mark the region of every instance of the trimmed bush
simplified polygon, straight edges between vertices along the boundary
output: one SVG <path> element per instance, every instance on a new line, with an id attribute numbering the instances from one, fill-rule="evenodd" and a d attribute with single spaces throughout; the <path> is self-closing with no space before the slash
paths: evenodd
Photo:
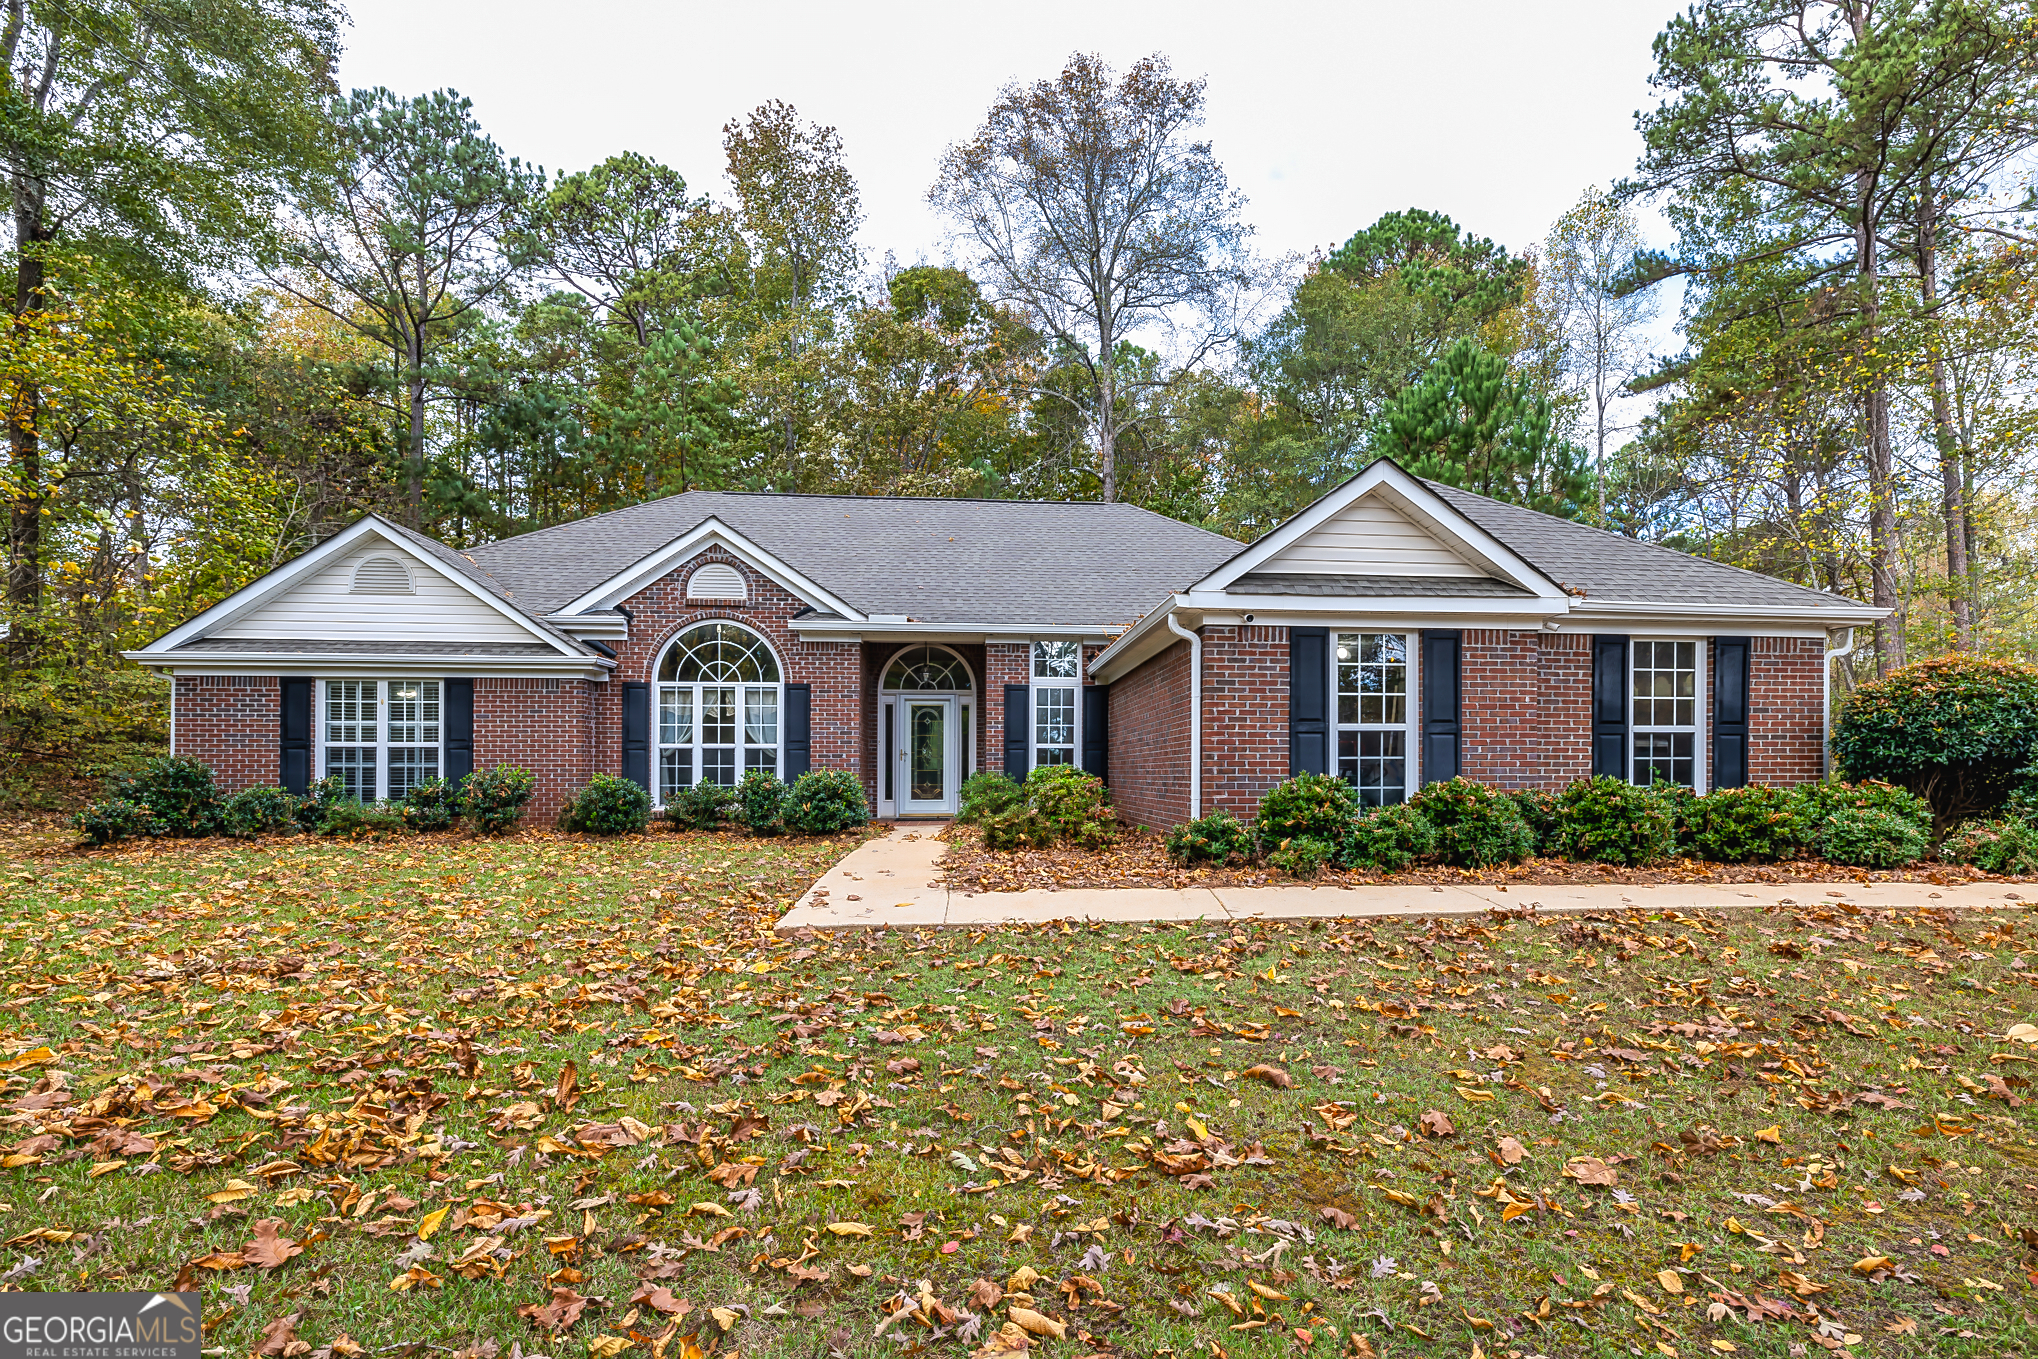
<path id="1" fill-rule="evenodd" d="M 306 795 L 298 800 L 294 813 L 299 828 L 308 832 L 318 832 L 330 808 L 344 799 L 344 783 L 338 776 L 328 776 L 310 784 Z"/>
<path id="2" fill-rule="evenodd" d="M 1688 851 L 1692 846 L 1692 830 L 1689 819 L 1698 796 L 1690 786 L 1658 780 L 1646 786 L 1645 791 L 1660 801 L 1669 815 L 1672 827 L 1672 853 Z"/>
<path id="3" fill-rule="evenodd" d="M 363 803 L 352 800 L 340 800 L 327 807 L 318 829 L 318 834 L 346 838 L 363 838 L 402 833 L 406 828 L 398 805 L 383 803 Z"/>
<path id="4" fill-rule="evenodd" d="M 1178 865 L 1188 866 L 1200 863 L 1228 864 L 1234 857 L 1249 858 L 1255 848 L 1252 830 L 1229 811 L 1219 810 L 1170 829 L 1163 839 L 1169 858 Z"/>
<path id="5" fill-rule="evenodd" d="M 1406 804 L 1427 819 L 1434 831 L 1436 854 L 1448 865 L 1482 867 L 1517 861 L 1536 851 L 1536 837 L 1515 799 L 1500 791 L 1461 776 L 1422 787 Z"/>
<path id="6" fill-rule="evenodd" d="M 1557 796 L 1541 788 L 1524 788 L 1510 794 L 1535 838 L 1535 853 L 1542 854 L 1553 852 L 1552 838 L 1557 827 L 1558 803 Z"/>
<path id="7" fill-rule="evenodd" d="M 1833 751 L 1846 778 L 1893 783 L 1927 799 L 1942 833 L 1958 820 L 1999 807 L 2038 761 L 2038 666 L 1955 654 L 1921 661 L 1859 688 L 1841 704 L 1834 718 Z"/>
<path id="8" fill-rule="evenodd" d="M 1694 851 L 1703 859 L 1725 863 L 1770 862 L 1794 855 L 1803 845 L 1799 800 L 1786 790 L 1762 786 L 1719 789 L 1691 801 L 1685 818 Z"/>
<path id="9" fill-rule="evenodd" d="M 1045 765 L 1034 768 L 1024 786 L 1026 807 L 1039 818 L 1051 838 L 1067 841 L 1084 848 L 1097 848 L 1117 840 L 1117 820 L 1109 804 L 1108 792 L 1102 780 L 1071 765 Z"/>
<path id="10" fill-rule="evenodd" d="M 865 825 L 869 819 L 869 806 L 860 782 L 855 775 L 843 770 L 813 769 L 790 784 L 782 816 L 786 829 L 802 834 L 825 835 Z"/>
<path id="11" fill-rule="evenodd" d="M 1338 862 L 1342 867 L 1397 872 L 1435 851 L 1438 832 L 1421 810 L 1409 805 L 1391 805 L 1375 809 L 1357 821 L 1340 847 Z"/>
<path id="12" fill-rule="evenodd" d="M 1256 812 L 1255 827 L 1262 841 L 1272 844 L 1299 836 L 1313 837 L 1335 845 L 1343 840 L 1362 811 L 1355 791 L 1349 783 L 1332 775 L 1304 773 L 1272 787 L 1263 797 Z"/>
<path id="13" fill-rule="evenodd" d="M 652 807 L 649 791 L 633 780 L 599 772 L 568 802 L 563 820 L 565 829 L 603 836 L 641 833 L 649 823 Z"/>
<path id="14" fill-rule="evenodd" d="M 678 828 L 704 831 L 717 829 L 721 824 L 725 814 L 736 803 L 736 791 L 732 788 L 710 782 L 701 782 L 685 788 L 666 802 L 666 818 Z"/>
<path id="15" fill-rule="evenodd" d="M 776 834 L 783 829 L 782 816 L 788 787 L 772 773 L 760 769 L 745 772 L 736 789 L 737 816 L 753 834 L 763 836 Z"/>
<path id="16" fill-rule="evenodd" d="M 225 801 L 222 810 L 222 825 L 226 834 L 239 838 L 250 838 L 257 835 L 297 829 L 297 811 L 304 800 L 279 787 L 251 786 L 234 794 Z"/>
<path id="17" fill-rule="evenodd" d="M 1919 860 L 1927 850 L 1928 836 L 1913 817 L 1883 807 L 1855 806 L 1838 808 L 1818 826 L 1815 842 L 1819 854 L 1831 863 L 1872 868 L 1896 868 Z"/>
<path id="18" fill-rule="evenodd" d="M 407 791 L 403 799 L 394 805 L 406 828 L 414 832 L 435 832 L 450 829 L 459 818 L 455 790 L 445 779 L 435 776 L 415 783 Z"/>
<path id="19" fill-rule="evenodd" d="M 152 834 L 182 837 L 205 837 L 221 832 L 223 801 L 209 766 L 191 757 L 162 756 L 150 759 L 137 770 L 109 781 L 108 798 L 129 800 L 147 808 L 152 821 L 158 828 Z"/>
<path id="20" fill-rule="evenodd" d="M 1554 839 L 1559 852 L 1573 860 L 1630 865 L 1648 864 L 1669 856 L 1675 847 L 1676 825 L 1671 802 L 1658 794 L 1603 774 L 1571 783 L 1559 797 Z"/>
<path id="21" fill-rule="evenodd" d="M 475 770 L 461 781 L 459 804 L 461 812 L 480 832 L 499 835 L 515 826 L 535 792 L 535 778 L 531 771 L 511 765 L 499 765 L 492 768 Z"/>
<path id="22" fill-rule="evenodd" d="M 2020 876 L 2038 874 L 2038 827 L 2023 816 L 2007 816 L 1993 821 L 1969 821 L 1961 824 L 1941 842 L 1938 852 L 1940 858 L 1949 862 L 1971 865 L 1987 873 Z"/>
<path id="23" fill-rule="evenodd" d="M 987 849 L 1010 850 L 1024 848 L 1044 848 L 1054 843 L 1056 837 L 1041 814 L 1029 805 L 1022 804 L 985 816 L 981 822 L 982 842 Z"/>
<path id="24" fill-rule="evenodd" d="M 1336 848 L 1330 841 L 1314 836 L 1304 835 L 1282 841 L 1268 856 L 1269 863 L 1281 871 L 1297 878 L 1312 878 L 1318 875 L 1326 864 L 1335 856 Z"/>
<path id="25" fill-rule="evenodd" d="M 71 822 L 92 844 L 104 846 L 126 839 L 152 836 L 160 833 L 159 825 L 150 809 L 142 803 L 126 797 L 109 797 L 86 807 L 74 815 Z"/>
<path id="26" fill-rule="evenodd" d="M 1025 787 L 999 771 L 980 771 L 964 780 L 959 791 L 959 807 L 956 819 L 957 824 L 979 824 L 987 817 L 1006 812 L 1022 804 L 1025 798 Z"/>
<path id="27" fill-rule="evenodd" d="M 1905 789 L 1878 780 L 1857 783 L 1828 782 L 1804 784 L 1790 790 L 1797 807 L 1798 834 L 1805 844 L 1815 844 L 1820 827 L 1841 811 L 1877 811 L 1889 813 L 1908 822 L 1929 839 L 1934 826 L 1934 815 L 1929 802 Z"/>

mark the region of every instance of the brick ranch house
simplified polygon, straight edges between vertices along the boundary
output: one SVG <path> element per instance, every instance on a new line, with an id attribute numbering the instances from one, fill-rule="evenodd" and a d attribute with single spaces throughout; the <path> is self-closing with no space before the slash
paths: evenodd
<path id="1" fill-rule="evenodd" d="M 172 750 L 210 763 L 227 789 L 337 775 L 355 797 L 398 797 L 419 778 L 514 762 L 539 776 L 533 814 L 548 819 L 597 771 L 636 779 L 661 803 L 698 779 L 730 784 L 751 768 L 791 778 L 813 766 L 855 771 L 880 817 L 951 814 L 969 772 L 1072 762 L 1105 777 L 1126 819 L 1158 828 L 1219 807 L 1248 815 L 1266 788 L 1301 770 L 1342 774 L 1369 803 L 1398 802 L 1425 782 L 1461 774 L 1499 786 L 1556 788 L 1590 772 L 1708 787 L 1808 781 L 1824 773 L 1830 654 L 1879 609 L 1414 478 L 1383 459 L 1250 546 L 1127 505 L 692 492 L 460 551 L 372 514 L 128 657 L 173 677 Z"/>

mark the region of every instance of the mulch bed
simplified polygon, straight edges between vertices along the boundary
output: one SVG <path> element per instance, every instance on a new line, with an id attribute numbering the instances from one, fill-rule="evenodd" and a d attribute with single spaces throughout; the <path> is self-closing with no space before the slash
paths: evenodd
<path id="1" fill-rule="evenodd" d="M 954 891 L 981 893 L 1092 888 L 1171 888 L 1293 885 L 1297 880 L 1264 865 L 1182 868 L 1170 863 L 1160 834 L 1127 830 L 1117 845 L 1098 852 L 1068 846 L 1004 851 L 985 849 L 974 827 L 950 827 L 941 836 L 950 845 L 941 862 L 941 884 Z M 1515 865 L 1484 870 L 1432 867 L 1393 874 L 1327 868 L 1311 882 L 1321 885 L 1481 885 L 1693 884 L 1870 881 L 1928 882 L 1939 885 L 1988 879 L 1992 876 L 1962 865 L 1921 864 L 1907 870 L 1883 871 L 1835 865 L 1812 859 L 1769 864 L 1724 864 L 1680 858 L 1646 868 L 1630 868 L 1553 859 L 1531 859 Z"/>

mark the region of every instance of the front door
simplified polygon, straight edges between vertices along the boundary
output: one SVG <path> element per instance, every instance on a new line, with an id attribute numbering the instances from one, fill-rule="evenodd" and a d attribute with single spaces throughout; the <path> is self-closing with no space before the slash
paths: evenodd
<path id="1" fill-rule="evenodd" d="M 899 760 L 900 811 L 909 814 L 953 814 L 957 807 L 957 778 L 960 735 L 956 729 L 956 699 L 948 697 L 923 699 L 911 698 L 900 700 L 902 715 Z"/>

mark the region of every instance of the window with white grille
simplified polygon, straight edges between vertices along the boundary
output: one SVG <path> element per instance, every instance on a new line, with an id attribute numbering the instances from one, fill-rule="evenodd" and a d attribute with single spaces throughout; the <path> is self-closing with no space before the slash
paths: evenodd
<path id="1" fill-rule="evenodd" d="M 417 783 L 439 776 L 442 768 L 442 711 L 440 680 L 373 680 L 335 679 L 323 681 L 320 730 L 320 774 L 340 778 L 343 799 L 364 802 L 402 799 Z"/>

